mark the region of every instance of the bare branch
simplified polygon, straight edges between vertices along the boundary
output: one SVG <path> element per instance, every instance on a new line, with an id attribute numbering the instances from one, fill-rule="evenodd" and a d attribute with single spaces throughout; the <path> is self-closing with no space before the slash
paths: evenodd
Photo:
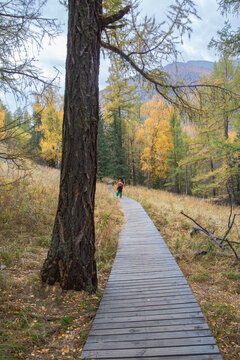
<path id="1" fill-rule="evenodd" d="M 240 214 L 235 214 L 230 225 L 228 225 L 228 229 L 225 234 L 223 238 L 219 238 L 214 235 L 214 234 L 203 227 L 192 218 L 184 213 L 182 210 L 181 213 L 183 215 L 192 221 L 197 225 L 197 229 L 196 227 L 192 228 L 192 230 L 190 234 L 192 236 L 198 231 L 200 231 L 207 235 L 208 236 L 223 250 L 224 250 L 224 246 L 222 244 L 223 242 L 227 242 L 227 243 L 235 255 L 236 259 L 240 260 L 239 259 L 239 257 L 235 249 L 234 249 L 232 244 L 236 244 L 238 245 L 240 244 L 239 242 L 229 241 L 227 238 L 227 236 L 232 228 L 233 225 L 235 220 L 236 216 L 239 216 Z M 230 213 L 231 215 L 232 210 L 232 208 Z"/>
<path id="2" fill-rule="evenodd" d="M 204 228 L 192 218 L 184 213 L 185 212 L 181 211 L 181 214 L 193 221 L 198 227 L 200 229 L 198 230 L 203 232 L 211 238 L 218 246 L 224 250 L 224 246 L 220 243 L 214 235 L 214 234 L 209 231 L 208 230 Z"/>

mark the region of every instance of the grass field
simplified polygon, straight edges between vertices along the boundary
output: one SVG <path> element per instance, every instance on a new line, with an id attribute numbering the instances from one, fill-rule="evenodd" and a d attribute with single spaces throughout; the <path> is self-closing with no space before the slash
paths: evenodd
<path id="1" fill-rule="evenodd" d="M 69 291 L 62 291 L 58 285 L 52 287 L 42 286 L 39 275 L 42 264 L 46 256 L 50 241 L 57 203 L 59 175 L 57 170 L 41 167 L 33 169 L 30 175 L 18 182 L 12 183 L 17 177 L 26 175 L 20 172 L 10 171 L 5 164 L 1 164 L 1 174 L 5 175 L 4 181 L 10 184 L 0 188 L 0 266 L 5 269 L 0 270 L 0 316 L 1 320 L 0 329 L 0 360 L 25 359 L 78 359 L 90 328 L 106 283 L 116 251 L 119 230 L 124 218 L 117 205 L 118 200 L 114 199 L 104 184 L 97 184 L 95 217 L 96 229 L 96 256 L 98 267 L 99 290 L 95 295 L 89 295 L 83 292 Z"/>
<path id="2" fill-rule="evenodd" d="M 195 224 L 179 213 L 183 211 L 190 216 L 207 229 L 215 232 L 215 235 L 223 235 L 227 227 L 229 214 L 229 207 L 215 205 L 206 200 L 192 197 L 173 194 L 157 190 L 148 190 L 143 187 L 135 187 L 127 186 L 124 190 L 124 195 L 131 197 L 140 202 L 150 216 L 163 237 L 188 281 L 194 293 L 205 316 L 218 345 L 225 360 L 240 360 L 240 263 L 235 258 L 232 252 L 227 250 L 223 255 L 221 249 L 214 244 L 212 240 L 207 240 L 204 234 L 199 233 L 191 237 L 190 232 Z M 236 223 L 231 232 L 228 238 L 239 242 L 240 220 L 238 216 Z M 202 249 L 207 251 L 207 255 L 197 255 L 198 246 L 203 242 Z M 240 208 L 235 208 L 234 213 L 240 213 Z M 238 253 L 240 256 L 240 246 L 238 245 Z"/>

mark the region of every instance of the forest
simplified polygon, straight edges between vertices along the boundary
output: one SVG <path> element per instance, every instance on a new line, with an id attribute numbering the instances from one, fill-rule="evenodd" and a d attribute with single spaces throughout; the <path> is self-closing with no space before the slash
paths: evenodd
<path id="1" fill-rule="evenodd" d="M 233 95 L 239 93 L 240 64 L 228 56 L 222 56 L 218 62 L 214 64 L 214 70 L 208 77 L 204 76 L 201 80 L 201 84 L 212 84 L 228 89 L 226 93 L 210 94 L 205 89 L 201 95 L 201 103 L 192 105 L 201 107 L 201 113 L 184 111 L 171 104 L 152 91 L 144 90 L 150 99 L 143 104 L 139 99 L 136 83 L 125 77 L 123 65 L 115 59 L 109 70 L 108 84 L 101 96 L 98 136 L 98 170 L 97 174 L 99 181 L 106 177 L 115 179 L 122 178 L 127 184 L 142 185 L 155 189 L 162 189 L 179 194 L 184 194 L 213 199 L 215 202 L 225 203 L 231 195 L 235 204 L 240 204 L 239 152 L 240 148 L 239 136 L 240 122 L 239 100 Z M 1 104 L 1 143 L 8 148 L 6 157 L 20 164 L 24 158 L 34 159 L 38 162 L 57 169 L 61 167 L 62 143 L 63 97 L 50 88 L 41 99 L 37 95 L 31 113 L 18 108 L 13 114 Z"/>
<path id="2" fill-rule="evenodd" d="M 155 18 L 141 17 L 137 1 L 113 0 L 82 2 L 74 0 L 60 1 L 68 12 L 68 32 L 65 93 L 64 97 L 53 79 L 46 79 L 36 65 L 34 56 L 42 46 L 43 39 L 53 39 L 61 33 L 58 21 L 41 16 L 46 0 L 18 0 L 14 3 L 4 0 L 0 6 L 0 89 L 0 287 L 1 335 L 0 359 L 79 359 L 107 283 L 117 249 L 119 233 L 125 221 L 118 199 L 111 194 L 106 184 L 121 178 L 124 183 L 124 195 L 137 200 L 144 208 L 163 237 L 191 287 L 225 360 L 239 360 L 239 272 L 240 140 L 240 91 L 239 28 L 235 33 L 228 21 L 208 45 L 219 54 L 212 71 L 204 74 L 194 83 L 187 83 L 180 76 L 174 77 L 164 70 L 163 63 L 170 65 L 176 60 L 178 53 L 177 47 L 184 34 L 191 34 L 192 18 L 198 18 L 196 6 L 192 0 L 177 0 L 169 7 L 165 21 L 158 24 Z M 99 93 L 100 50 L 111 59 L 106 88 Z M 222 13 L 239 15 L 240 2 L 220 0 L 218 4 Z M 17 100 L 24 99 L 28 106 L 20 106 L 14 111 L 4 100 L 10 92 Z"/>

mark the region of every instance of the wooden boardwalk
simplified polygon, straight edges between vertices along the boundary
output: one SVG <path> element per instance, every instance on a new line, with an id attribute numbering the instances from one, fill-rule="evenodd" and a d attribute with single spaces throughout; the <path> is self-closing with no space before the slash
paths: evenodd
<path id="1" fill-rule="evenodd" d="M 142 359 L 153 360 L 221 360 L 221 356 L 201 311 L 182 273 L 165 243 L 154 225 L 139 203 L 131 199 L 123 197 L 121 204 L 126 217 L 126 223 L 120 235 L 117 255 L 98 311 L 92 328 L 80 359 L 124 359 L 138 360 Z"/>

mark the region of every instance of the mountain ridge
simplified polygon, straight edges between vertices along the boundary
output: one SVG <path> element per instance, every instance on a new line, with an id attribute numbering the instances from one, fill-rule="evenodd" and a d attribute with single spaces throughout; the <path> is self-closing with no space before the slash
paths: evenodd
<path id="1" fill-rule="evenodd" d="M 200 81 L 203 75 L 209 75 L 213 70 L 214 62 L 209 61 L 205 60 L 190 60 L 186 62 L 174 62 L 167 65 L 163 67 L 163 71 L 169 74 L 170 78 L 174 81 L 181 80 L 185 83 L 190 85 L 195 84 Z M 144 102 L 148 101 L 155 93 L 154 91 L 150 94 L 144 90 L 139 83 L 136 83 L 137 87 L 135 94 L 139 95 L 139 101 Z M 102 104 L 103 97 L 106 89 L 100 90 L 100 101 Z M 135 80 L 131 79 L 130 81 L 132 85 Z"/>
<path id="2" fill-rule="evenodd" d="M 165 66 L 163 69 L 168 73 L 173 80 L 180 79 L 182 79 L 185 83 L 190 84 L 192 84 L 199 81 L 203 75 L 209 75 L 209 73 L 213 71 L 213 67 L 214 63 L 206 60 L 191 60 L 187 62 L 174 62 Z"/>

